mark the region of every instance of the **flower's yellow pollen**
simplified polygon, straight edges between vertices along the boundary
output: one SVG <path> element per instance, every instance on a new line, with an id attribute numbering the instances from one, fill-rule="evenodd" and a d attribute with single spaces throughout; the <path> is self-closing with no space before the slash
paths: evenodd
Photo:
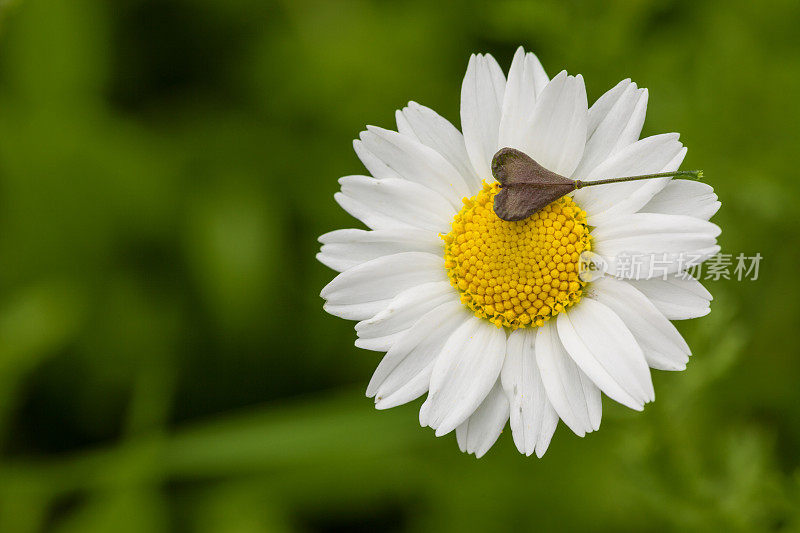
<path id="1" fill-rule="evenodd" d="M 579 278 L 580 253 L 590 249 L 590 235 L 585 214 L 570 197 L 562 197 L 524 220 L 512 222 L 505 221 L 496 216 L 493 209 L 493 198 L 501 190 L 497 183 L 490 185 L 484 183 L 483 189 L 476 196 L 463 199 L 464 206 L 454 218 L 450 233 L 441 236 L 445 243 L 445 264 L 451 284 L 460 292 L 460 300 L 472 310 L 476 316 L 487 319 L 499 327 L 518 328 L 540 326 L 546 321 L 579 301 L 585 284 Z"/>

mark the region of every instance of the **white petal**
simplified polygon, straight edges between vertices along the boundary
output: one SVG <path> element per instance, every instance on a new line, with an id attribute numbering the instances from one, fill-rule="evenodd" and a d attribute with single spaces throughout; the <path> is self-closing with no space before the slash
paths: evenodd
<path id="1" fill-rule="evenodd" d="M 402 178 L 398 173 L 390 168 L 374 154 L 365 147 L 361 140 L 353 140 L 354 151 L 372 176 L 378 179 L 395 178 Z"/>
<path id="2" fill-rule="evenodd" d="M 450 335 L 469 318 L 469 313 L 458 300 L 442 304 L 422 315 L 412 328 L 396 343 L 392 346 L 376 369 L 367 388 L 367 396 L 376 396 L 376 403 L 385 403 L 378 408 L 386 408 L 390 397 L 421 373 L 426 372 L 430 375 L 431 365 L 441 351 Z M 427 382 L 425 388 L 420 394 L 427 389 Z"/>
<path id="3" fill-rule="evenodd" d="M 580 437 L 599 428 L 602 414 L 602 408 L 600 391 L 594 383 L 586 376 L 569 356 L 560 340 L 554 319 L 550 320 L 537 329 L 535 348 L 536 360 L 540 375 L 549 400 L 554 409 L 567 426 Z"/>
<path id="4" fill-rule="evenodd" d="M 546 168 L 561 175 L 571 176 L 580 161 L 586 143 L 588 112 L 585 88 L 582 76 L 572 77 L 563 71 L 550 81 L 537 99 L 533 114 L 520 138 L 524 141 L 517 146 L 511 146 L 524 152 Z"/>
<path id="5" fill-rule="evenodd" d="M 323 305 L 323 309 L 330 314 L 348 320 L 354 320 L 358 321 L 368 319 L 385 308 L 390 303 L 390 299 L 383 300 L 348 304 L 333 304 L 327 303 Z"/>
<path id="6" fill-rule="evenodd" d="M 519 47 L 516 52 L 510 68 L 503 101 L 501 123 L 500 121 L 498 147 L 512 147 L 524 145 L 524 136 L 527 131 L 527 124 L 533 114 L 537 97 L 547 84 L 549 80 L 537 57 L 532 53 L 525 54 L 523 48 Z"/>
<path id="7" fill-rule="evenodd" d="M 477 408 L 486 396 L 499 376 L 505 353 L 506 342 L 505 331 L 473 316 L 451 335 L 437 359 L 431 376 L 430 391 L 421 411 L 421 422 L 435 429 L 437 436 L 447 434 L 467 419 Z"/>
<path id="8" fill-rule="evenodd" d="M 639 211 L 644 212 L 693 216 L 707 221 L 717 212 L 721 205 L 713 188 L 708 184 L 691 180 L 673 179 Z"/>
<path id="9" fill-rule="evenodd" d="M 417 142 L 421 142 L 419 138 L 415 133 L 411 125 L 402 110 L 395 111 L 395 115 L 397 127 L 397 132 L 403 135 L 410 137 Z"/>
<path id="10" fill-rule="evenodd" d="M 354 267 L 338 275 L 322 289 L 320 294 L 327 302 L 324 308 L 329 313 L 344 317 L 343 313 L 348 313 L 348 308 L 357 309 L 362 316 L 357 319 L 362 320 L 370 317 L 387 306 L 391 299 L 407 289 L 426 283 L 447 280 L 442 257 L 420 252 L 405 252 L 397 254 L 381 257 Z M 369 304 L 379 307 L 371 314 L 364 314 L 372 309 Z"/>
<path id="11" fill-rule="evenodd" d="M 588 114 L 587 133 L 587 138 L 591 136 L 596 130 L 602 121 L 608 114 L 623 93 L 631 83 L 630 77 L 621 81 L 616 85 L 598 98 L 589 110 Z"/>
<path id="12" fill-rule="evenodd" d="M 704 316 L 710 312 L 710 302 L 713 298 L 701 283 L 685 274 L 684 275 L 670 276 L 665 279 L 635 280 L 628 281 L 633 286 L 646 295 L 661 313 L 669 320 L 678 320 L 694 318 Z"/>
<path id="13" fill-rule="evenodd" d="M 507 341 L 506 357 L 501 374 L 501 379 L 510 407 L 510 422 L 514 442 L 518 450 L 528 456 L 535 452 L 540 458 L 547 449 L 558 422 L 558 416 L 547 397 L 537 364 L 535 350 L 536 330 L 528 328 L 517 330 L 511 333 Z"/>
<path id="14" fill-rule="evenodd" d="M 330 232 L 320 236 L 318 240 L 323 244 L 320 251 L 316 256 L 318 260 L 327 266 L 339 272 L 343 271 L 365 262 L 382 256 L 409 251 L 417 251 L 438 254 L 442 253 L 443 244 L 441 238 L 435 232 L 409 228 L 403 229 L 387 229 L 371 231 L 356 229 L 343 229 Z"/>
<path id="15" fill-rule="evenodd" d="M 427 312 L 443 303 L 453 301 L 458 302 L 457 292 L 452 287 L 449 282 L 440 281 L 420 285 L 407 290 L 399 294 L 373 316 L 356 324 L 355 328 L 359 337 L 354 344 L 358 347 L 369 350 L 386 352 L 405 335 L 408 330 Z"/>
<path id="16" fill-rule="evenodd" d="M 662 134 L 642 139 L 620 150 L 600 164 L 585 177 L 580 178 L 586 182 L 604 178 L 630 176 L 676 170 L 680 165 L 686 153 L 676 134 Z M 652 179 L 582 188 L 574 193 L 574 200 L 587 212 L 589 224 L 597 226 L 611 220 L 616 216 L 636 212 L 667 184 L 670 178 L 656 178 Z"/>
<path id="17" fill-rule="evenodd" d="M 458 301 L 458 294 L 448 281 L 439 281 L 416 286 L 400 293 L 389 303 L 385 309 L 370 319 L 357 323 L 354 328 L 360 338 L 377 338 L 404 331 L 412 327 L 418 319 L 432 309 L 448 301 Z"/>
<path id="18" fill-rule="evenodd" d="M 362 132 L 360 136 L 364 146 L 379 158 L 383 163 L 405 179 L 417 183 L 437 192 L 458 209 L 461 205 L 461 199 L 471 194 L 471 190 L 467 185 L 460 173 L 437 151 L 408 136 L 392 131 L 368 125 L 368 131 Z"/>
<path id="19" fill-rule="evenodd" d="M 456 428 L 457 441 L 461 450 L 468 453 L 474 453 L 478 459 L 489 450 L 499 437 L 509 417 L 509 404 L 498 379 L 495 385 L 477 409 L 469 418 Z"/>
<path id="20" fill-rule="evenodd" d="M 537 99 L 549 82 L 550 78 L 544 70 L 542 64 L 533 52 L 528 52 L 525 56 L 525 72 L 533 72 L 533 87 L 536 91 Z"/>
<path id="21" fill-rule="evenodd" d="M 683 215 L 672 215 L 649 213 L 635 213 L 619 217 L 612 222 L 597 227 L 592 233 L 593 238 L 607 246 L 609 242 L 624 239 L 649 237 L 657 241 L 639 248 L 634 248 L 635 251 L 661 251 L 663 246 L 659 239 L 658 235 L 686 234 L 690 236 L 701 236 L 710 235 L 715 238 L 721 231 L 717 225 L 700 219 Z"/>
<path id="22" fill-rule="evenodd" d="M 533 85 L 537 98 L 542 92 L 550 80 L 537 56 L 533 52 L 528 52 L 525 57 L 525 68 L 526 76 L 532 73 L 533 81 Z"/>
<path id="23" fill-rule="evenodd" d="M 607 272 L 621 278 L 636 279 L 647 279 L 677 272 L 685 269 L 706 259 L 718 251 L 716 240 L 721 228 L 707 221 L 683 215 L 669 215 L 649 213 L 636 213 L 616 217 L 612 221 L 602 224 L 593 230 L 592 235 L 595 245 L 595 251 L 606 260 L 608 267 Z"/>
<path id="24" fill-rule="evenodd" d="M 375 408 L 381 410 L 392 408 L 415 400 L 427 392 L 429 388 L 430 377 L 435 359 L 424 367 L 411 377 L 407 377 L 406 374 L 403 374 L 404 383 L 391 392 L 384 393 L 383 390 L 379 390 L 376 396 L 380 396 L 380 399 L 376 399 Z"/>
<path id="25" fill-rule="evenodd" d="M 620 85 L 610 90 L 616 99 L 612 106 L 608 106 L 609 100 L 599 101 L 589 109 L 589 123 L 595 127 L 588 133 L 588 138 L 583 156 L 579 165 L 573 174 L 577 178 L 590 175 L 591 171 L 613 154 L 638 140 L 645 118 L 648 94 L 646 89 L 638 89 L 635 83 L 623 83 L 624 90 L 619 91 Z"/>
<path id="26" fill-rule="evenodd" d="M 451 219 L 457 212 L 446 199 L 432 190 L 425 187 L 403 179 L 388 178 L 379 180 L 365 176 L 348 176 L 339 179 L 343 191 L 334 195 L 335 200 L 349 213 L 363 222 L 372 229 L 418 228 L 436 233 L 449 233 Z"/>
<path id="27" fill-rule="evenodd" d="M 471 55 L 466 74 L 462 84 L 461 95 L 461 123 L 467 152 L 478 177 L 489 182 L 493 181 L 490 165 L 493 156 L 498 149 L 498 135 L 506 81 L 502 71 L 492 56 Z"/>
<path id="28" fill-rule="evenodd" d="M 631 332 L 641 348 L 650 367 L 663 370 L 684 370 L 691 351 L 679 332 L 664 316 L 646 296 L 627 282 L 606 277 L 593 281 L 591 288 L 592 298 L 607 306 L 619 316 Z"/>
<path id="29" fill-rule="evenodd" d="M 402 331 L 391 334 L 385 336 L 369 338 L 358 338 L 354 343 L 356 347 L 367 350 L 381 352 L 386 352 L 397 342 L 403 337 L 407 330 Z M 379 314 L 385 310 L 386 306 L 383 306 L 377 314 Z"/>
<path id="30" fill-rule="evenodd" d="M 641 410 L 644 403 L 654 400 L 654 393 L 649 370 L 641 349 L 622 320 L 608 307 L 592 299 L 584 298 L 567 312 L 559 314 L 557 318 L 557 327 L 560 339 L 570 356 L 594 383 L 609 397 L 633 409 Z"/>
<path id="31" fill-rule="evenodd" d="M 398 124 L 398 131 L 411 136 L 423 144 L 433 149 L 443 156 L 460 174 L 473 193 L 480 189 L 481 181 L 476 174 L 468 155 L 462 133 L 447 120 L 428 108 L 412 101 L 404 108 L 396 113 Z"/>
<path id="32" fill-rule="evenodd" d="M 601 258 L 604 267 L 603 272 L 618 278 L 630 281 L 637 280 L 657 279 L 684 272 L 718 254 L 721 249 L 718 244 L 703 248 L 692 248 L 685 252 L 655 252 L 651 253 L 643 252 L 620 252 L 612 256 L 594 256 Z"/>

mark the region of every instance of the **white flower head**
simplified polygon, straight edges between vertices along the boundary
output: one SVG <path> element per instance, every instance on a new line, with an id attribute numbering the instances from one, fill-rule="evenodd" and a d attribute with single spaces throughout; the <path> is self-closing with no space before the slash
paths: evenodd
<path id="1" fill-rule="evenodd" d="M 321 291 L 328 313 L 356 321 L 357 347 L 386 353 L 366 389 L 379 410 L 400 405 L 427 394 L 418 418 L 439 436 L 455 431 L 460 448 L 479 457 L 488 452 L 509 419 L 515 446 L 525 455 L 544 455 L 560 418 L 579 437 L 600 428 L 602 394 L 637 411 L 655 398 L 649 369 L 684 370 L 691 350 L 670 321 L 707 315 L 711 295 L 684 271 L 718 252 L 719 227 L 707 220 L 721 207 L 711 186 L 667 177 L 584 188 L 558 199 L 522 221 L 501 220 L 493 211 L 493 199 L 500 189 L 490 170 L 494 153 L 505 147 L 519 149 L 551 172 L 586 182 L 612 177 L 677 171 L 687 151 L 674 132 L 640 139 L 649 93 L 629 80 L 622 81 L 588 107 L 583 78 L 562 72 L 550 80 L 536 56 L 518 49 L 506 78 L 491 55 L 472 55 L 461 90 L 461 132 L 433 110 L 413 102 L 396 113 L 397 132 L 370 126 L 353 145 L 371 176 L 343 176 L 335 201 L 371 229 L 342 229 L 321 236 L 320 262 L 341 273 Z M 581 276 L 582 266 L 589 255 L 603 264 L 603 275 Z"/>

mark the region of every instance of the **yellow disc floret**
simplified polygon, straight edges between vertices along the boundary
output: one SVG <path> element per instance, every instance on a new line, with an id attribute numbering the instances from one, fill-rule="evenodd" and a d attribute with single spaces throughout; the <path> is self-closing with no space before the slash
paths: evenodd
<path id="1" fill-rule="evenodd" d="M 484 184 L 483 188 L 475 197 L 463 199 L 464 206 L 454 218 L 450 233 L 443 235 L 445 246 L 445 264 L 451 284 L 461 293 L 461 301 L 480 318 L 485 318 L 499 327 L 515 328 L 538 326 L 579 301 L 585 284 L 579 277 L 580 253 L 590 249 L 590 236 L 585 214 L 570 197 L 562 197 L 524 220 L 512 222 L 501 220 L 493 211 L 493 198 L 501 190 L 497 183 L 490 185 Z"/>

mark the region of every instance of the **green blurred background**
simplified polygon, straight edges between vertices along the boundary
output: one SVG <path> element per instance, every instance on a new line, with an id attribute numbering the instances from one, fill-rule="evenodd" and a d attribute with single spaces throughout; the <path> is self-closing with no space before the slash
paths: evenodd
<path id="1" fill-rule="evenodd" d="M 800 312 L 798 214 L 799 183 L 800 5 L 796 0 L 777 2 L 478 2 L 281 0 L 21 0 L 0 5 L 0 532 L 158 532 L 570 530 L 623 531 L 798 531 L 800 527 Z M 354 349 L 352 324 L 323 313 L 318 292 L 334 274 L 314 260 L 319 233 L 356 224 L 332 201 L 339 176 L 364 172 L 350 144 L 367 123 L 393 128 L 393 111 L 414 98 L 458 124 L 460 84 L 470 52 L 491 52 L 506 70 L 519 43 L 536 52 L 551 76 L 563 68 L 585 75 L 590 102 L 626 76 L 651 90 L 645 135 L 678 130 L 690 149 L 684 168 L 702 168 L 724 204 L 717 217 L 724 253 L 763 254 L 759 281 L 706 283 L 715 296 L 711 316 L 679 325 L 696 354 L 685 373 L 654 373 L 658 401 L 639 414 L 605 400 L 602 430 L 579 440 L 561 424 L 543 460 L 518 455 L 507 429 L 485 459 L 460 454 L 453 435 L 438 439 L 417 424 L 418 403 L 377 413 L 363 391 L 380 354 Z"/>

